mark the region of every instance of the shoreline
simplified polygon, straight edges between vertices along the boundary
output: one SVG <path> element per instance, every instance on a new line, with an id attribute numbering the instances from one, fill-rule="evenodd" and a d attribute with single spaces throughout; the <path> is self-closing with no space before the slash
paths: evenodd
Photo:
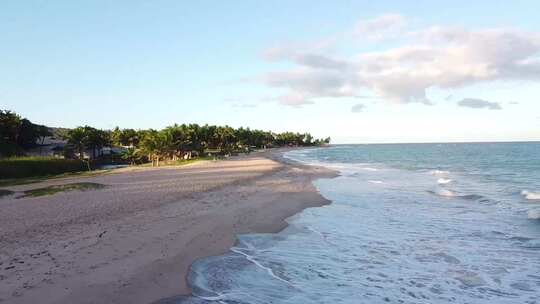
<path id="1" fill-rule="evenodd" d="M 186 279 L 191 265 L 196 259 L 225 253 L 235 244 L 237 234 L 254 233 L 272 233 L 280 231 L 287 226 L 285 219 L 307 208 L 325 205 L 330 202 L 319 194 L 312 181 L 319 178 L 334 178 L 337 173 L 326 168 L 307 166 L 284 158 L 283 154 L 287 149 L 260 152 L 216 162 L 206 162 L 185 167 L 144 170 L 77 179 L 108 184 L 108 190 L 62 193 L 46 197 L 23 199 L 0 199 L 0 208 L 9 210 L 0 230 L 2 249 L 0 256 L 0 302 L 22 303 L 150 303 L 191 293 Z M 41 183 L 12 187 L 17 190 L 58 183 L 58 180 Z M 47 204 L 58 214 L 49 214 L 47 209 L 31 210 L 38 204 Z M 76 207 L 82 203 L 91 207 Z M 42 217 L 34 217 L 42 211 Z"/>

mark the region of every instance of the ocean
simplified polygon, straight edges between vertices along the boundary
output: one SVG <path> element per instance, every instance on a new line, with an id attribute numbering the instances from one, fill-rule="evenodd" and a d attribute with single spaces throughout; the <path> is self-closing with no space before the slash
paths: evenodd
<path id="1" fill-rule="evenodd" d="M 305 163 L 329 167 L 341 172 L 338 178 L 317 180 L 315 184 L 323 196 L 332 201 L 328 206 L 307 209 L 288 219 L 289 227 L 276 234 L 259 234 L 239 235 L 237 245 L 224 255 L 201 259 L 192 265 L 189 281 L 194 295 L 174 303 L 540 303 L 540 143 L 447 143 L 431 144 L 338 145 L 325 148 L 295 150 L 287 153 L 285 157 Z"/>

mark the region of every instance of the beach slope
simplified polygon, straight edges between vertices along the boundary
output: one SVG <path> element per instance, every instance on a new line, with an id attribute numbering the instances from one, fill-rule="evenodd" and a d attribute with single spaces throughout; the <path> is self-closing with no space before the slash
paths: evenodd
<path id="1" fill-rule="evenodd" d="M 98 176 L 51 180 L 37 184 L 9 187 L 16 192 L 54 185 L 83 182 L 105 185 L 103 189 L 63 192 L 45 196 L 17 198 L 18 194 L 0 198 L 0 303 L 150 303 L 161 299 L 189 293 L 189 288 L 185 279 L 192 262 L 198 258 L 226 252 L 234 243 L 236 234 L 255 232 L 277 232 L 286 226 L 284 219 L 308 207 L 320 206 L 329 202 L 317 192 L 311 181 L 317 178 L 331 177 L 336 174 L 324 168 L 304 166 L 284 159 L 281 151 L 268 151 L 216 162 L 206 162 L 184 167 L 152 168 L 132 170 L 122 170 L 118 173 Z"/>

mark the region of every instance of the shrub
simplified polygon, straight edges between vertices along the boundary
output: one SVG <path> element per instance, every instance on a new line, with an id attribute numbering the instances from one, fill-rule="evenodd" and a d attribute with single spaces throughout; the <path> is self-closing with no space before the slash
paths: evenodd
<path id="1" fill-rule="evenodd" d="M 18 157 L 14 158 L 0 159 L 0 179 L 17 178 L 40 176 L 53 175 L 71 172 L 83 171 L 87 170 L 87 166 L 84 162 L 80 160 L 64 159 L 44 157 Z"/>
<path id="2" fill-rule="evenodd" d="M 5 156 L 9 156 L 24 155 L 24 153 L 22 149 L 17 145 L 13 143 L 11 143 L 3 142 L 1 138 L 0 139 L 0 157 Z"/>

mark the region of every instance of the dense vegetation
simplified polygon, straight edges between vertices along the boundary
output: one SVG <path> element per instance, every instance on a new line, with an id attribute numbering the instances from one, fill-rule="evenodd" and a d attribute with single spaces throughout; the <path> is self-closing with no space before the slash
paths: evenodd
<path id="1" fill-rule="evenodd" d="M 34 124 L 27 119 L 21 117 L 15 113 L 8 111 L 0 110 L 0 156 L 10 156 L 23 155 L 25 150 L 36 146 L 45 139 L 45 137 L 52 135 L 48 127 L 41 125 Z"/>
<path id="2" fill-rule="evenodd" d="M 255 148 L 260 148 L 290 146 L 314 146 L 329 143 L 330 138 L 322 140 L 315 139 L 309 134 L 287 132 L 278 134 L 259 130 L 252 130 L 248 128 L 241 128 L 235 129 L 228 126 L 221 126 L 190 124 L 179 125 L 175 124 L 158 131 L 152 129 L 144 130 L 124 129 L 116 128 L 111 131 L 100 130 L 88 126 L 78 127 L 67 132 L 66 137 L 74 154 L 82 159 L 84 150 L 91 150 L 94 158 L 98 150 L 108 145 L 126 147 L 127 151 L 122 156 L 131 163 L 148 161 L 157 166 L 161 160 L 191 159 L 193 157 L 205 156 L 210 154 L 219 155 L 228 155 L 238 152 L 248 152 Z"/>
<path id="3" fill-rule="evenodd" d="M 100 151 L 105 147 L 122 147 L 122 155 L 110 155 L 108 160 L 122 160 L 131 164 L 148 162 L 157 166 L 163 161 L 174 161 L 190 159 L 203 156 L 229 155 L 240 152 L 249 152 L 254 149 L 289 146 L 315 146 L 328 144 L 331 138 L 315 139 L 310 133 L 295 133 L 291 132 L 277 133 L 246 128 L 235 128 L 224 126 L 189 124 L 173 125 L 160 130 L 149 129 L 145 130 L 124 129 L 102 130 L 87 126 L 82 126 L 72 129 L 54 129 L 35 124 L 13 112 L 0 110 L 0 157 L 4 157 L 0 162 L 0 178 L 45 175 L 89 169 L 91 164 L 81 161 L 89 157 L 93 162 L 100 161 Z M 45 138 L 53 135 L 58 138 L 65 139 L 67 143 L 62 152 L 64 159 L 39 157 L 29 158 L 7 158 L 5 157 L 23 156 L 26 150 L 42 145 Z"/>

